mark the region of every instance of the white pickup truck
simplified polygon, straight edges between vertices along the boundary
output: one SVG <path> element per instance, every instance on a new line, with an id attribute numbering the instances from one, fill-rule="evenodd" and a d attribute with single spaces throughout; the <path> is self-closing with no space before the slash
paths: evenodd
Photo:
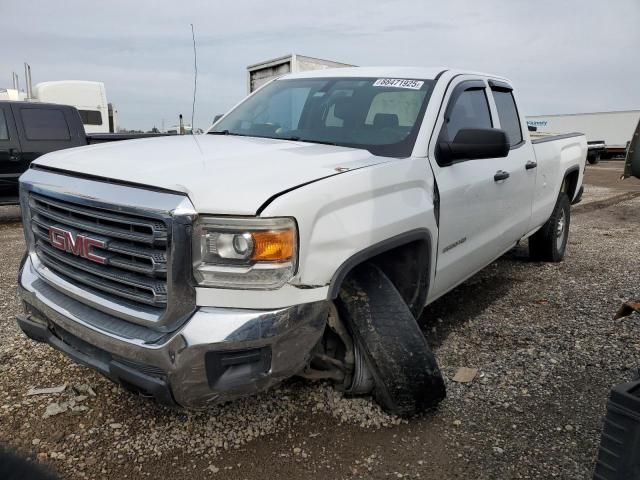
<path id="1" fill-rule="evenodd" d="M 294 375 L 335 381 L 347 394 L 372 394 L 387 411 L 406 416 L 424 410 L 446 396 L 443 378 L 417 322 L 423 308 L 527 238 L 532 257 L 543 261 L 561 261 L 567 245 L 571 203 L 579 200 L 587 149 L 584 135 L 573 134 L 530 141 L 525 118 L 519 114 L 510 81 L 497 76 L 451 70 L 416 68 L 346 68 L 286 75 L 260 88 L 219 120 L 206 135 L 146 139 L 69 149 L 41 156 L 21 178 L 21 201 L 27 248 L 18 283 L 26 311 L 17 321 L 27 336 L 49 344 L 133 391 L 166 403 L 196 408 L 258 392 Z"/>

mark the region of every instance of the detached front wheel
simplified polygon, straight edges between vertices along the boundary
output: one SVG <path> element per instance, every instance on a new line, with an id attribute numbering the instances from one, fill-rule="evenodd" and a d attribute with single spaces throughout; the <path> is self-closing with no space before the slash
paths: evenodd
<path id="1" fill-rule="evenodd" d="M 374 381 L 374 399 L 389 413 L 407 417 L 421 412 L 436 405 L 446 396 L 445 384 L 435 358 L 410 310 L 393 284 L 379 268 L 372 264 L 364 264 L 356 268 L 345 280 L 337 302 L 340 315 L 348 327 L 357 346 L 361 352 Z"/>

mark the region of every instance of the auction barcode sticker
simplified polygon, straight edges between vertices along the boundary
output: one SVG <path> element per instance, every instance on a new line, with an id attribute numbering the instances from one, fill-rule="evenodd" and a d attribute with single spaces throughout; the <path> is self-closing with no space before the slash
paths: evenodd
<path id="1" fill-rule="evenodd" d="M 412 80 L 406 79 L 396 79 L 384 78 L 382 79 L 377 79 L 373 84 L 374 87 L 389 87 L 404 88 L 418 90 L 421 88 L 424 83 L 423 81 Z"/>

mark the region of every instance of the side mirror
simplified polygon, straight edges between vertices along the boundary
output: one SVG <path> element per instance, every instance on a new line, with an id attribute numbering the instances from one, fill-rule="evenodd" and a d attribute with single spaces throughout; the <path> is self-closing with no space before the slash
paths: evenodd
<path id="1" fill-rule="evenodd" d="M 487 129 L 460 129 L 452 142 L 438 142 L 438 159 L 440 163 L 449 164 L 459 160 L 494 158 L 506 157 L 510 149 L 510 144 L 507 135 L 504 130 L 491 128 Z"/>

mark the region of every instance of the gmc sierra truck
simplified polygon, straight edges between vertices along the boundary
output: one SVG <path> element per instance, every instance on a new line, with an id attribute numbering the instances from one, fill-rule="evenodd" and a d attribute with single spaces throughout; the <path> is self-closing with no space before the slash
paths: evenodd
<path id="1" fill-rule="evenodd" d="M 218 120 L 206 135 L 136 140 L 53 152 L 37 159 L 19 181 L 27 251 L 20 270 L 19 288 L 26 312 L 18 317 L 20 327 L 32 339 L 47 343 L 135 392 L 167 403 L 195 409 L 258 392 L 294 375 L 334 381 L 347 395 L 370 394 L 389 412 L 407 417 L 434 405 L 446 395 L 441 372 L 417 321 L 425 307 L 527 238 L 532 258 L 556 263 L 564 258 L 569 231 L 570 205 L 580 197 L 587 147 L 584 135 L 574 134 L 531 140 L 524 117 L 519 113 L 510 81 L 497 76 L 452 70 L 416 68 L 346 68 L 285 75 L 263 86 Z"/>

